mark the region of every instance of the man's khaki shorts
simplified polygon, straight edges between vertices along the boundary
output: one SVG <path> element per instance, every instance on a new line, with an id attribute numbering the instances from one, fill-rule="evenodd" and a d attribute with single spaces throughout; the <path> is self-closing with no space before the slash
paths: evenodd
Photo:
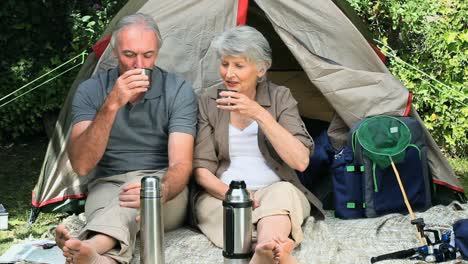
<path id="1" fill-rule="evenodd" d="M 140 226 L 136 221 L 136 217 L 139 213 L 138 209 L 123 207 L 120 206 L 119 195 L 123 187 L 131 183 L 140 182 L 142 177 L 147 176 L 157 176 L 161 178 L 165 175 L 166 169 L 161 170 L 147 170 L 135 171 L 107 177 L 99 178 L 91 182 L 88 186 L 88 195 L 85 206 L 86 224 L 80 233 L 79 239 L 84 240 L 91 237 L 97 233 L 107 235 L 118 240 L 117 247 L 109 251 L 105 254 L 120 263 L 130 263 L 135 245 L 136 236 Z M 169 231 L 183 225 L 186 215 L 188 199 L 188 190 L 187 186 L 180 194 L 163 206 L 164 230 Z"/>

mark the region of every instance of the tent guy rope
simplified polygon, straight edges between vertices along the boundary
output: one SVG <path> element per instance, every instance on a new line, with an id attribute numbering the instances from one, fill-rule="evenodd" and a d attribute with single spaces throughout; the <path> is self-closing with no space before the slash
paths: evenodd
<path id="1" fill-rule="evenodd" d="M 72 63 L 76 63 L 76 64 L 69 68 L 63 71 L 49 79 L 15 97 L 1 104 L 0 107 L 1 108 L 12 102 L 17 99 L 29 93 L 47 83 L 55 79 L 77 67 L 83 65 L 86 57 L 88 53 L 84 51 L 62 64 L 44 74 L 30 82 L 17 89 L 10 93 L 0 99 L 0 103 L 6 100 L 13 95 L 41 79 L 46 76 L 58 70 L 68 64 Z M 77 64 L 76 59 L 81 57 L 81 59 Z"/>
<path id="2" fill-rule="evenodd" d="M 468 106 L 464 101 L 468 99 L 467 95 L 446 84 L 439 81 L 434 77 L 424 72 L 413 65 L 410 64 L 400 58 L 396 55 L 396 51 L 384 43 L 376 39 L 373 40 L 389 50 L 389 52 L 384 52 L 386 56 L 390 56 L 405 65 L 414 70 L 433 81 L 449 90 L 450 90 L 455 93 L 461 97 L 463 101 L 456 99 L 458 98 L 453 98 L 453 101 L 454 100 L 464 105 L 464 106 Z M 432 83 L 427 82 L 428 85 L 434 88 L 439 89 L 439 88 L 434 85 L 430 84 Z M 428 81 L 426 80 L 425 80 L 421 78 L 422 81 Z"/>

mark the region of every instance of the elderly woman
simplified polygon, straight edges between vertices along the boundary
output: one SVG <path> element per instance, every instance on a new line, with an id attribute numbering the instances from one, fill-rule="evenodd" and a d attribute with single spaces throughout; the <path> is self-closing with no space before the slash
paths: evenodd
<path id="1" fill-rule="evenodd" d="M 216 246 L 223 247 L 222 202 L 232 180 L 244 180 L 254 201 L 253 222 L 257 231 L 257 242 L 251 263 L 296 263 L 291 253 L 294 247 L 304 239 L 301 225 L 311 212 L 318 218 L 324 218 L 320 201 L 302 185 L 293 170 L 304 171 L 308 165 L 310 152 L 313 147 L 313 141 L 307 132 L 299 115 L 297 104 L 289 89 L 266 81 L 266 72 L 271 65 L 271 48 L 262 34 L 252 27 L 242 26 L 226 31 L 214 40 L 213 44 L 221 60 L 219 69 L 223 84 L 219 87 L 210 88 L 199 98 L 198 134 L 196 140 L 194 163 L 194 173 L 196 182 L 203 188 L 203 192 L 196 197 L 194 214 L 199 228 Z M 217 91 L 220 87 L 229 90 L 220 93 L 221 98 L 217 100 Z"/>

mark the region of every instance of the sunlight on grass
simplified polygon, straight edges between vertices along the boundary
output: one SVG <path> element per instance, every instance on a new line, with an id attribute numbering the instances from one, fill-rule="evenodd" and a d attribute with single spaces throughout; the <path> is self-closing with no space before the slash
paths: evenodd
<path id="1" fill-rule="evenodd" d="M 38 219 L 33 225 L 29 226 L 28 225 L 29 212 L 15 216 L 9 218 L 9 225 L 8 230 L 0 231 L 0 255 L 4 253 L 8 248 L 17 243 L 18 240 L 33 239 L 38 239 L 45 234 L 47 234 L 47 231 L 51 229 L 57 225 L 67 215 L 63 214 L 48 214 L 44 213 L 40 214 Z"/>
<path id="2" fill-rule="evenodd" d="M 452 167 L 457 175 L 460 176 L 467 178 L 468 178 L 468 158 L 448 158 L 448 161 L 449 163 Z"/>
<path id="3" fill-rule="evenodd" d="M 452 167 L 456 175 L 459 176 L 459 179 L 465 190 L 468 190 L 468 158 L 448 158 L 449 163 Z"/>

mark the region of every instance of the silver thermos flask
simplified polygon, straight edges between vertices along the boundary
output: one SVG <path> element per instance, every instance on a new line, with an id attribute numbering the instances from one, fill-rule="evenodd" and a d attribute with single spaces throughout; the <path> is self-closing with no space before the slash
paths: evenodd
<path id="1" fill-rule="evenodd" d="M 140 262 L 142 264 L 164 264 L 164 231 L 162 209 L 162 196 L 160 180 L 157 176 L 144 176 L 141 181 L 140 202 Z"/>
<path id="2" fill-rule="evenodd" d="M 252 224 L 252 211 L 253 201 L 251 200 L 244 181 L 232 181 L 229 186 L 229 189 L 223 202 L 224 243 L 223 249 L 224 263 L 227 264 L 240 264 L 249 263 L 249 260 L 252 256 L 252 250 L 251 246 L 253 225 Z"/>

